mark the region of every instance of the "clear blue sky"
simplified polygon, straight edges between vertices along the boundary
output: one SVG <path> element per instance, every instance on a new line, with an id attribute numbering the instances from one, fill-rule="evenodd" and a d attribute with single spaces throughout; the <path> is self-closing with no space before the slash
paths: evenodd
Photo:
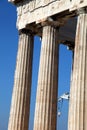
<path id="1" fill-rule="evenodd" d="M 15 70 L 16 58 L 18 43 L 18 32 L 16 28 L 16 7 L 11 4 L 6 1 L 8 0 L 0 0 L 0 130 L 7 130 L 9 115 L 11 99 L 13 86 L 14 72 Z M 68 51 L 65 46 L 60 46 L 60 55 L 59 74 L 59 95 L 63 94 L 65 92 L 69 91 L 70 83 L 70 75 L 71 69 L 72 55 L 71 51 Z M 32 86 L 31 105 L 30 125 L 30 130 L 33 130 L 33 122 L 34 114 L 35 100 L 36 94 L 37 80 L 39 61 L 40 49 L 41 45 L 40 41 L 38 37 L 35 37 L 34 49 L 33 68 Z M 60 118 L 59 117 L 58 130 L 67 130 L 67 119 L 68 103 L 69 102 L 65 101 L 62 108 L 62 114 Z"/>

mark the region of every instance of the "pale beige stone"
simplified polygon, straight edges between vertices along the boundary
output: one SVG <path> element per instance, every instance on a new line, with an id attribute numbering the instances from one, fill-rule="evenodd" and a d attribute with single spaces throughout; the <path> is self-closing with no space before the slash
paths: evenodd
<path id="1" fill-rule="evenodd" d="M 25 30 L 21 32 L 19 36 L 19 42 L 17 58 L 16 68 L 14 80 L 14 85 L 12 97 L 11 107 L 9 121 L 8 130 L 28 130 L 29 113 L 30 111 L 30 101 L 31 85 L 32 68 L 32 64 L 33 48 L 33 35 L 29 32 L 28 32 Z"/>
<path id="2" fill-rule="evenodd" d="M 50 17 L 54 15 L 60 15 L 60 13 L 64 13 L 67 12 L 68 9 L 68 13 L 67 15 L 71 14 L 72 12 L 72 11 L 76 11 L 80 8 L 83 8 L 87 6 L 87 0 L 26 0 L 19 2 L 21 0 L 9 0 L 14 3 L 15 2 L 16 2 L 17 8 L 17 16 L 18 14 L 17 21 L 17 26 L 19 30 L 22 29 L 28 25 L 26 24 L 30 24 L 35 22 L 36 24 L 39 21 L 48 17 Z M 73 12 L 73 14 L 74 16 L 75 12 Z"/>
<path id="3" fill-rule="evenodd" d="M 87 122 L 86 124 L 87 118 L 87 12 L 86 14 L 83 10 L 81 13 L 80 11 L 81 15 L 80 13 L 78 17 L 77 28 L 76 34 L 75 49 L 74 62 L 72 78 L 71 88 L 70 99 L 69 116 L 68 126 L 68 130 L 87 130 Z"/>
<path id="4" fill-rule="evenodd" d="M 86 70 L 87 62 L 87 53 L 86 55 L 87 49 L 87 13 L 80 10 L 84 7 L 87 11 L 87 0 L 22 0 L 24 1 L 18 0 L 8 0 L 13 3 L 17 6 L 17 26 L 18 30 L 26 29 L 31 30 L 34 34 L 42 37 L 42 43 L 40 61 L 38 81 L 37 95 L 36 100 L 35 116 L 34 121 L 34 130 L 56 130 L 57 103 L 57 89 L 58 81 L 57 83 L 58 77 L 58 55 L 59 51 L 58 49 L 59 45 L 56 43 L 62 43 L 71 47 L 75 54 L 74 55 L 73 69 L 71 83 L 69 111 L 68 130 L 87 130 L 87 122 L 86 124 L 87 116 L 87 89 L 86 85 L 87 79 L 87 68 Z M 32 67 L 33 40 L 33 36 L 29 33 L 23 32 L 20 36 L 19 41 L 19 45 L 15 75 L 14 82 L 14 87 L 13 91 L 11 108 L 9 121 L 8 130 L 28 130 L 28 125 L 30 102 L 31 77 Z M 78 22 L 76 17 L 79 15 Z M 81 12 L 78 15 L 78 9 Z M 57 31 L 56 27 L 60 28 Z M 75 38 L 75 31 L 76 33 L 76 41 Z M 75 51 L 74 48 L 74 41 L 75 43 Z M 58 37 L 56 36 L 58 31 Z M 76 23 L 77 25 L 77 31 L 76 28 Z"/>
<path id="5" fill-rule="evenodd" d="M 34 126 L 34 130 L 56 130 L 56 126 L 57 110 L 57 100 L 58 82 L 58 51 L 57 36 L 57 32 L 58 30 L 53 27 L 49 26 L 45 26 L 46 27 L 43 27 L 42 44 L 41 50 L 40 63 L 39 69 L 38 84 L 37 92 L 36 103 L 35 111 Z"/>

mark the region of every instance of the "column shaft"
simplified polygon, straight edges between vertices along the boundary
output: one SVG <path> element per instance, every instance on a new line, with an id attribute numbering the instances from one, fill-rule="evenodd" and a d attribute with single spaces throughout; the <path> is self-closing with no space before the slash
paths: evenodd
<path id="1" fill-rule="evenodd" d="M 29 115 L 30 103 L 30 99 L 31 85 L 32 69 L 32 64 L 33 48 L 33 35 L 28 32 L 25 30 L 21 32 L 19 36 L 19 42 L 17 58 L 16 67 L 15 75 L 14 80 L 14 85 L 12 97 L 11 107 L 9 121 L 8 130 L 28 130 Z"/>
<path id="2" fill-rule="evenodd" d="M 47 26 L 46 26 L 44 27 L 43 28 L 42 44 L 41 49 L 40 64 L 39 69 L 38 84 L 37 91 L 36 104 L 35 113 L 34 126 L 34 130 L 56 130 L 56 125 L 57 107 L 57 99 L 58 77 L 58 52 L 57 35 L 57 29 L 53 28 L 55 27 Z"/>
<path id="3" fill-rule="evenodd" d="M 68 130 L 87 130 L 87 122 L 86 124 L 87 116 L 87 13 L 83 12 L 85 13 L 81 13 L 78 17 L 77 27 L 76 36 L 75 48 L 74 63 L 72 79 L 71 89 L 70 100 L 69 117 L 68 126 Z"/>

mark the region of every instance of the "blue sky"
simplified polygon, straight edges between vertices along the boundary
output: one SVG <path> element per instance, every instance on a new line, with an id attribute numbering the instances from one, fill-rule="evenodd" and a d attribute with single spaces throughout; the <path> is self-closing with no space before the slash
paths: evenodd
<path id="1" fill-rule="evenodd" d="M 8 0 L 0 0 L 0 130 L 7 130 L 9 115 L 11 99 L 13 86 L 14 72 L 15 70 L 16 58 L 18 43 L 18 32 L 16 28 L 16 7 L 11 4 L 6 1 Z M 71 51 L 68 51 L 66 47 L 61 45 L 60 48 L 60 55 L 59 62 L 60 60 L 59 67 L 59 95 L 63 94 L 65 92 L 69 91 L 70 83 L 70 76 L 72 59 L 72 55 Z M 41 44 L 39 38 L 40 37 L 35 37 L 34 47 L 33 66 L 32 86 L 31 103 L 30 126 L 29 124 L 30 130 L 33 130 L 33 123 L 34 113 L 35 101 L 37 84 L 38 70 L 39 64 L 39 60 Z M 67 123 L 68 103 L 69 102 L 65 101 L 62 108 L 62 113 L 61 117 L 58 120 L 59 123 L 57 123 L 58 129 L 59 130 L 67 130 Z"/>

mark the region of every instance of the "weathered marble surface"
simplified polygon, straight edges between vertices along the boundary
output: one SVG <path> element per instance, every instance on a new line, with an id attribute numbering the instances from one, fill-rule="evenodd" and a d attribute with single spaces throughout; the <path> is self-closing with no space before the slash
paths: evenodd
<path id="1" fill-rule="evenodd" d="M 58 14 L 62 12 L 64 12 L 68 10 L 69 12 L 79 9 L 79 8 L 87 6 L 87 0 L 25 0 L 23 1 L 19 0 L 21 2 L 16 3 L 17 9 L 17 25 L 18 29 L 21 29 L 26 27 L 26 25 L 34 22 L 37 23 L 38 21 L 42 21 L 43 19 L 47 19 L 46 18 L 56 14 Z M 15 3 L 13 2 L 19 1 L 17 0 L 9 0 L 9 1 Z"/>
<path id="2" fill-rule="evenodd" d="M 58 61 L 59 47 L 57 43 L 58 30 L 53 27 L 49 26 L 44 26 L 43 29 L 42 43 L 41 48 L 40 62 L 39 69 L 38 82 L 37 91 L 36 104 L 35 111 L 34 126 L 34 130 L 56 130 L 57 114 L 57 101 L 58 83 Z"/>
<path id="3" fill-rule="evenodd" d="M 33 35 L 29 34 L 29 33 L 25 31 L 21 33 L 19 37 L 19 41 L 18 52 L 16 66 L 14 81 L 14 86 L 13 90 L 11 106 L 10 115 L 9 119 L 8 130 L 28 130 L 29 115 L 30 111 L 30 100 L 31 86 L 32 70 L 32 65 L 33 49 Z"/>
<path id="4" fill-rule="evenodd" d="M 70 98 L 69 113 L 68 130 L 87 130 L 87 12 L 83 11 L 82 10 L 81 14 L 79 14 L 78 18 L 76 34 L 75 47 L 74 62 L 73 67 L 72 80 L 71 85 Z"/>

